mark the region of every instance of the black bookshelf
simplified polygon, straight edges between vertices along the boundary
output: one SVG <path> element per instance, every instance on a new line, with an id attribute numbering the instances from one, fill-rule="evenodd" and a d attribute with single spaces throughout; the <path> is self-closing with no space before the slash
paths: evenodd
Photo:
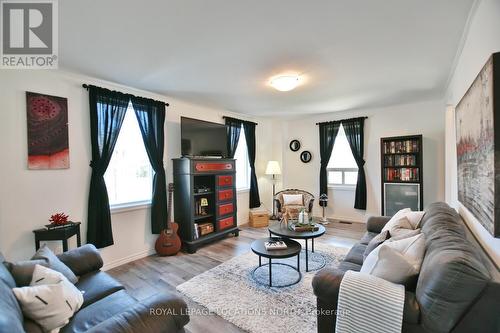
<path id="1" fill-rule="evenodd" d="M 422 135 L 411 135 L 409 136 L 402 136 L 381 138 L 381 191 L 382 195 L 381 206 L 381 211 L 383 215 L 392 215 L 401 208 L 409 207 L 413 210 L 423 210 L 423 139 Z"/>
<path id="2" fill-rule="evenodd" d="M 221 239 L 230 234 L 238 235 L 237 218 L 236 191 L 235 179 L 236 173 L 234 159 L 173 158 L 174 189 L 174 208 L 175 220 L 179 225 L 179 233 L 185 250 L 193 254 L 201 246 L 207 243 Z M 202 235 L 199 226 L 209 224 L 213 230 L 206 234 Z"/>

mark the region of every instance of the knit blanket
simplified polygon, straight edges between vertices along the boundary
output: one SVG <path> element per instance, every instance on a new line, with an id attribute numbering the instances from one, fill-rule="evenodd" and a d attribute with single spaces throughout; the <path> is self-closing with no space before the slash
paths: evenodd
<path id="1" fill-rule="evenodd" d="M 404 286 L 392 283 L 372 275 L 351 271 L 347 271 L 342 280 L 339 291 L 336 325 L 336 333 L 400 333 L 402 328 L 403 312 L 404 307 L 405 291 Z"/>

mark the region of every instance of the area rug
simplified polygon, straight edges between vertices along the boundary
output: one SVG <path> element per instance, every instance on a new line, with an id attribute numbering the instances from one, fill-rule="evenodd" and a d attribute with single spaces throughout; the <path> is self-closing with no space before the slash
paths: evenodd
<path id="1" fill-rule="evenodd" d="M 282 288 L 270 287 L 257 283 L 251 272 L 258 266 L 258 256 L 250 252 L 234 258 L 211 269 L 178 286 L 177 290 L 195 302 L 207 308 L 210 313 L 214 313 L 244 330 L 253 333 L 316 332 L 316 299 L 313 293 L 311 282 L 317 271 L 305 272 L 305 254 L 301 253 L 301 269 L 302 277 L 300 282 L 292 286 Z M 350 249 L 321 244 L 317 242 L 315 247 L 316 253 L 322 254 L 326 261 L 326 267 L 338 265 Z M 287 279 L 289 275 L 298 274 L 287 266 L 279 265 L 273 267 L 273 282 Z M 297 262 L 296 258 L 275 261 L 296 266 Z M 263 276 L 267 270 L 264 266 L 258 269 Z M 262 278 L 257 274 L 257 279 Z M 263 263 L 267 262 L 263 257 Z"/>

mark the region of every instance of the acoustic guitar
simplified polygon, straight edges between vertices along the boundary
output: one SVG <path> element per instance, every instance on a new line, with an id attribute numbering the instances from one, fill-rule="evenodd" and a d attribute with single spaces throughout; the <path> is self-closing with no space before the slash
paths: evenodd
<path id="1" fill-rule="evenodd" d="M 172 194 L 174 190 L 174 184 L 170 183 L 168 186 L 168 217 L 166 225 L 166 228 L 162 230 L 155 244 L 155 250 L 159 256 L 169 256 L 177 254 L 181 248 L 181 241 L 178 235 L 178 229 L 179 227 L 177 223 L 171 221 L 172 201 Z"/>

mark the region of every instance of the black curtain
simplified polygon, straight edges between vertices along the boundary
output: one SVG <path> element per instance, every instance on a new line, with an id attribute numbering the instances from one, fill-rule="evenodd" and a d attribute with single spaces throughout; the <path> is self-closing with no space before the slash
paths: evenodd
<path id="1" fill-rule="evenodd" d="M 242 125 L 242 121 L 237 119 L 226 117 L 225 121 L 227 136 L 227 145 L 228 157 L 233 158 L 235 154 L 239 140 Z"/>
<path id="2" fill-rule="evenodd" d="M 366 210 L 367 193 L 366 186 L 366 181 L 364 169 L 365 160 L 363 159 L 364 155 L 364 118 L 360 118 L 350 119 L 342 122 L 343 127 L 352 152 L 358 167 L 358 173 L 354 208 Z"/>
<path id="3" fill-rule="evenodd" d="M 92 155 L 92 160 L 90 164 L 92 168 L 88 207 L 88 219 L 87 242 L 93 244 L 98 248 L 102 248 L 113 244 L 113 240 L 109 202 L 104 176 L 109 163 L 126 113 L 130 98 L 126 95 L 119 92 L 109 90 L 89 85 L 90 120 Z"/>
<path id="4" fill-rule="evenodd" d="M 260 207 L 260 199 L 257 180 L 255 169 L 256 147 L 256 141 L 255 134 L 256 124 L 252 122 L 243 121 L 243 127 L 245 134 L 246 139 L 249 162 L 251 170 L 250 174 L 251 178 L 250 185 L 250 208 Z"/>
<path id="5" fill-rule="evenodd" d="M 327 168 L 332 152 L 336 137 L 338 133 L 340 126 L 340 121 L 335 121 L 332 122 L 319 123 L 320 154 L 321 159 L 320 174 L 320 195 L 324 194 L 328 195 L 328 181 Z M 327 206 L 326 200 L 322 205 Z"/>
<path id="6" fill-rule="evenodd" d="M 165 103 L 149 99 L 133 96 L 131 100 L 139 125 L 146 150 L 152 167 L 154 171 L 151 211 L 151 229 L 153 234 L 159 234 L 161 230 L 167 228 L 167 208 L 166 185 L 166 176 L 163 162 L 164 150 L 164 127 L 166 112 L 165 107 Z"/>

